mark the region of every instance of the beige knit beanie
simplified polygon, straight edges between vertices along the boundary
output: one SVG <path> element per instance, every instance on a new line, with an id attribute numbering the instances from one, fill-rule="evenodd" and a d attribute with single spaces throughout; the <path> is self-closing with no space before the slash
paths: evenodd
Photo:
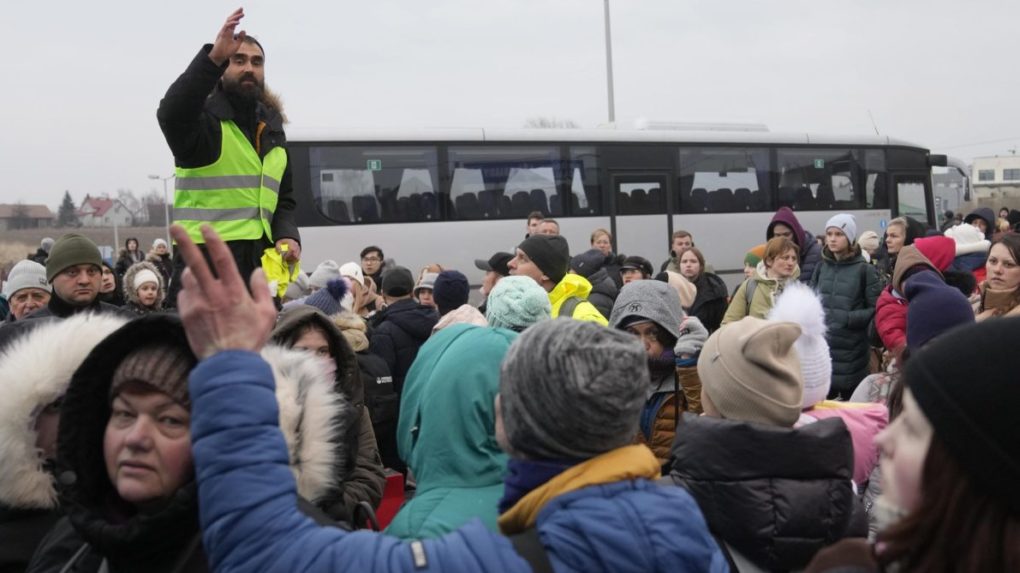
<path id="1" fill-rule="evenodd" d="M 698 360 L 698 372 L 704 391 L 722 416 L 728 419 L 755 422 L 790 428 L 797 421 L 802 407 L 803 387 L 800 362 L 793 345 L 802 332 L 796 323 L 768 321 L 753 317 L 747 317 L 739 321 L 723 326 L 708 339 Z"/>

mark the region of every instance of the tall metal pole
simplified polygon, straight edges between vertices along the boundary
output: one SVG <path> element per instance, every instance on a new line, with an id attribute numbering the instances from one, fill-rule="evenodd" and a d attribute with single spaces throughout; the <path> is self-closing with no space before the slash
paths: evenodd
<path id="1" fill-rule="evenodd" d="M 609 0 L 604 0 L 605 41 L 606 45 L 607 88 L 608 98 L 608 115 L 610 123 L 615 123 L 614 83 L 613 78 L 611 33 L 610 12 Z"/>

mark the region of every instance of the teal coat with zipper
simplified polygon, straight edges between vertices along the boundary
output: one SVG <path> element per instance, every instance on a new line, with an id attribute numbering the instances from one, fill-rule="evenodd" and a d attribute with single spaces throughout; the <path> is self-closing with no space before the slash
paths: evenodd
<path id="1" fill-rule="evenodd" d="M 405 504 L 385 531 L 389 534 L 406 539 L 436 538 L 455 530 L 477 516 L 491 531 L 497 531 L 498 503 L 504 492 L 503 482 L 508 458 L 496 442 L 494 399 L 499 389 L 500 363 L 517 334 L 508 330 L 456 323 L 434 334 L 421 348 L 406 378 L 402 395 L 397 437 L 400 456 L 408 464 L 417 482 L 416 495 Z"/>

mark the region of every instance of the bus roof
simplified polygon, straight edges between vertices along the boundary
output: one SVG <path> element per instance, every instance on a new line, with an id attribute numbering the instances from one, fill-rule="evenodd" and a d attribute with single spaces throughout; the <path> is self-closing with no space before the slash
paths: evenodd
<path id="1" fill-rule="evenodd" d="M 296 126 L 288 128 L 288 139 L 295 142 L 509 142 L 638 143 L 689 143 L 734 144 L 835 145 L 864 146 L 892 146 L 928 149 L 920 145 L 886 136 L 795 133 L 659 130 L 583 129 L 436 128 L 415 130 L 399 129 L 346 129 Z"/>

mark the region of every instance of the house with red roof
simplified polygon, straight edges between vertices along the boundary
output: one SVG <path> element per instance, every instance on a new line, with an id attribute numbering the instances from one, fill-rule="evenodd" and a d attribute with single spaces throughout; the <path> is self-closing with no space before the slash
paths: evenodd
<path id="1" fill-rule="evenodd" d="M 134 215 L 119 200 L 102 197 L 94 197 L 86 196 L 77 212 L 80 223 L 85 227 L 126 227 L 133 225 Z"/>

